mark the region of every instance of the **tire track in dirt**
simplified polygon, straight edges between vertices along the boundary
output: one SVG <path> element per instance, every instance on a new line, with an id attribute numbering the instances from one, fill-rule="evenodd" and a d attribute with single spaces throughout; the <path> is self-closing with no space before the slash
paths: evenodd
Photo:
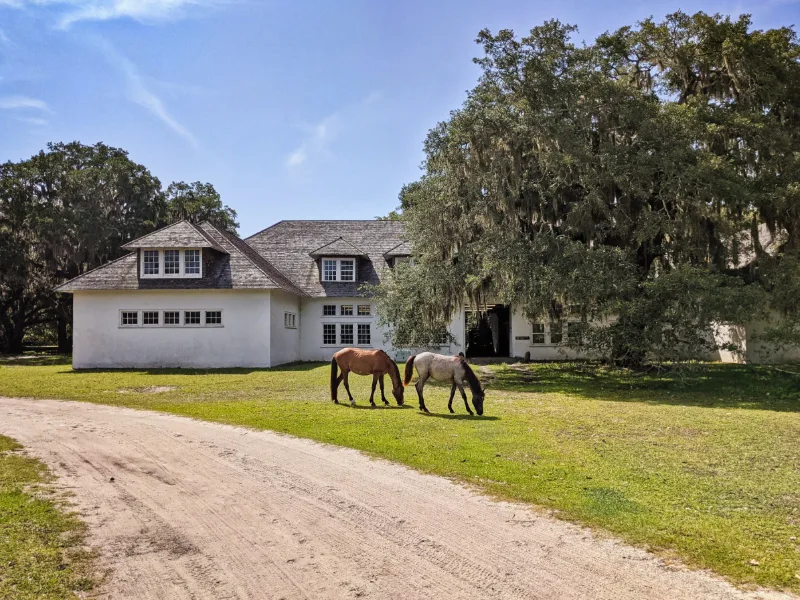
<path id="1" fill-rule="evenodd" d="M 254 431 L 149 412 L 72 402 L 0 398 L 0 432 L 14 437 L 51 466 L 74 499 L 90 530 L 90 544 L 99 549 L 108 575 L 99 597 L 132 599 L 391 598 L 410 600 L 433 598 L 606 599 L 782 599 L 790 596 L 768 591 L 743 592 L 710 574 L 669 565 L 649 554 L 518 505 L 494 501 L 444 479 L 426 475 L 352 451 L 268 432 Z"/>

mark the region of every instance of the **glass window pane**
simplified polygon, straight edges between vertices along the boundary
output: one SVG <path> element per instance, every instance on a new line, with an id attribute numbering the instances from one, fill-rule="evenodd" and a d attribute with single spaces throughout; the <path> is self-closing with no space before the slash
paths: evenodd
<path id="1" fill-rule="evenodd" d="M 145 250 L 143 254 L 144 270 L 144 275 L 157 275 L 160 273 L 159 264 L 159 252 L 156 250 Z"/>
<path id="2" fill-rule="evenodd" d="M 336 305 L 323 305 L 323 316 L 335 316 L 336 312 Z"/>
<path id="3" fill-rule="evenodd" d="M 171 275 L 180 274 L 180 250 L 164 250 L 164 269 L 165 275 Z"/>
<path id="4" fill-rule="evenodd" d="M 358 305 L 358 315 L 361 316 L 370 316 L 371 314 L 371 305 L 367 304 L 365 305 Z"/>
<path id="5" fill-rule="evenodd" d="M 341 305 L 340 310 L 340 315 L 343 316 L 352 316 L 354 313 L 354 309 L 353 305 Z"/>
<path id="6" fill-rule="evenodd" d="M 177 311 L 164 311 L 164 325 L 176 325 L 180 324 L 180 313 Z"/>
<path id="7" fill-rule="evenodd" d="M 545 327 L 543 323 L 532 323 L 532 331 L 531 344 L 545 344 Z"/>
<path id="8" fill-rule="evenodd" d="M 340 327 L 340 345 L 353 345 L 353 324 L 341 324 Z"/>
<path id="9" fill-rule="evenodd" d="M 132 325 L 138 325 L 138 311 L 125 311 L 121 313 L 121 323 L 123 326 Z"/>
<path id="10" fill-rule="evenodd" d="M 201 323 L 200 316 L 200 311 L 184 311 L 184 325 L 198 325 Z"/>
<path id="11" fill-rule="evenodd" d="M 550 323 L 550 344 L 558 344 L 562 343 L 563 339 L 563 325 L 561 321 L 555 321 Z"/>
<path id="12" fill-rule="evenodd" d="M 340 281 L 355 281 L 354 270 L 354 260 L 350 259 L 344 259 L 340 261 Z"/>
<path id="13" fill-rule="evenodd" d="M 200 250 L 185 250 L 184 257 L 184 274 L 201 274 L 200 255 Z"/>
<path id="14" fill-rule="evenodd" d="M 205 321 L 207 325 L 218 325 L 222 324 L 221 311 L 206 311 L 205 316 Z"/>
<path id="15" fill-rule="evenodd" d="M 371 328 L 370 324 L 358 324 L 358 345 L 371 345 Z"/>
<path id="16" fill-rule="evenodd" d="M 323 344 L 330 345 L 336 345 L 336 328 L 335 324 L 323 324 Z"/>
<path id="17" fill-rule="evenodd" d="M 143 325 L 159 325 L 159 311 L 143 311 Z"/>
<path id="18" fill-rule="evenodd" d="M 330 259 L 324 259 L 323 262 L 323 281 L 337 281 L 337 261 Z"/>

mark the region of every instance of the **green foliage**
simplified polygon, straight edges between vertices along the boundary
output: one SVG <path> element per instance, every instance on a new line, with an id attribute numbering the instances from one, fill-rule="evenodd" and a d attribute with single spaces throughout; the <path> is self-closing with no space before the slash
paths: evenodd
<path id="1" fill-rule="evenodd" d="M 120 256 L 123 243 L 184 217 L 194 221 L 208 219 L 227 230 L 236 231 L 236 212 L 224 205 L 211 184 L 173 183 L 164 194 L 160 181 L 143 166 L 132 161 L 124 150 L 100 143 L 90 146 L 73 142 L 48 145 L 48 149 L 26 160 L 0 165 L 0 352 L 21 352 L 26 331 L 37 327 L 36 339 L 57 337 L 61 351 L 70 351 L 71 299 L 51 292 L 56 285 Z M 42 326 L 51 330 L 49 334 L 41 330 Z"/>
<path id="2" fill-rule="evenodd" d="M 800 47 L 791 28 L 752 32 L 747 16 L 735 21 L 716 15 L 674 13 L 659 24 L 651 20 L 602 35 L 591 45 L 577 46 L 570 40 L 576 28 L 550 20 L 520 39 L 509 30 L 479 33 L 484 56 L 476 61 L 484 73 L 462 107 L 428 133 L 423 178 L 402 190 L 401 204 L 416 254 L 415 267 L 388 280 L 378 299 L 385 321 L 399 330 L 435 331 L 443 324 L 443 310 L 487 298 L 515 304 L 531 319 L 582 318 L 593 331 L 580 343 L 631 365 L 674 356 L 698 355 L 713 345 L 713 323 L 795 316 L 800 232 Z M 417 310 L 408 310 L 410 295 Z"/>
<path id="3" fill-rule="evenodd" d="M 50 600 L 74 598 L 77 591 L 86 591 L 92 588 L 93 582 L 90 572 L 91 556 L 81 549 L 83 542 L 83 527 L 75 515 L 66 513 L 64 508 L 45 495 L 49 474 L 43 464 L 19 453 L 21 446 L 10 438 L 0 436 L 0 598 L 12 598 L 22 600 Z"/>
<path id="4" fill-rule="evenodd" d="M 407 395 L 407 407 L 367 409 L 371 377 L 350 377 L 351 388 L 361 410 L 332 404 L 327 389 L 330 365 L 302 363 L 272 369 L 75 371 L 55 358 L 42 358 L 43 367 L 12 359 L 0 368 L 0 395 L 68 399 L 163 411 L 184 416 L 282 432 L 358 449 L 420 470 L 460 480 L 496 496 L 558 510 L 558 517 L 589 525 L 699 567 L 710 568 L 737 581 L 800 590 L 800 508 L 798 504 L 800 417 L 800 370 L 785 368 L 709 365 L 644 372 L 592 364 L 568 363 L 480 367 L 475 370 L 488 386 L 485 417 L 468 417 L 461 407 L 454 416 L 447 412 L 449 385 L 427 385 L 426 401 L 433 415 L 421 415 Z M 166 393 L 149 393 L 155 385 L 174 388 Z"/>
<path id="5" fill-rule="evenodd" d="M 166 196 L 168 221 L 173 222 L 185 219 L 197 223 L 207 220 L 216 226 L 235 234 L 240 225 L 236 220 L 237 214 L 234 209 L 223 205 L 220 195 L 210 183 L 195 182 L 191 184 L 183 182 L 174 182 L 166 189 Z"/>

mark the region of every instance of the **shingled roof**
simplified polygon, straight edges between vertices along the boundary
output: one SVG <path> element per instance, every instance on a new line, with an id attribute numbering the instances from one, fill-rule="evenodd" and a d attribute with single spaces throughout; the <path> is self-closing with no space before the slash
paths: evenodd
<path id="1" fill-rule="evenodd" d="M 367 254 L 350 242 L 341 237 L 333 241 L 324 245 L 308 254 L 313 258 L 317 258 L 325 256 L 330 257 L 359 257 L 368 258 Z"/>
<path id="2" fill-rule="evenodd" d="M 201 228 L 186 220 L 182 220 L 131 241 L 123 245 L 122 249 L 157 248 L 213 248 L 219 252 L 226 253 L 224 249 L 210 236 Z"/>
<path id="3" fill-rule="evenodd" d="M 411 255 L 411 243 L 407 241 L 403 241 L 395 247 L 384 253 L 384 257 L 388 259 L 395 257 L 403 257 Z"/>
<path id="4" fill-rule="evenodd" d="M 199 278 L 139 278 L 138 252 L 134 252 L 81 275 L 55 288 L 58 292 L 70 292 L 86 290 L 141 290 L 164 289 L 281 289 L 297 295 L 305 295 L 304 291 L 294 284 L 266 259 L 234 235 L 220 230 L 206 222 L 192 228 L 200 232 L 209 244 L 203 254 L 203 276 Z M 181 227 L 178 234 L 186 229 Z M 164 229 L 175 229 L 171 226 Z M 155 247 L 166 247 L 160 244 Z"/>
<path id="5" fill-rule="evenodd" d="M 307 294 L 316 297 L 351 297 L 360 295 L 359 287 L 364 283 L 377 284 L 389 267 L 383 255 L 404 242 L 405 226 L 404 222 L 372 220 L 338 221 L 282 221 L 246 239 L 246 243 L 267 259 Z M 336 235 L 363 252 L 367 257 L 358 261 L 359 272 L 357 282 L 321 282 L 317 261 L 310 254 L 315 254 L 325 240 L 330 240 Z"/>

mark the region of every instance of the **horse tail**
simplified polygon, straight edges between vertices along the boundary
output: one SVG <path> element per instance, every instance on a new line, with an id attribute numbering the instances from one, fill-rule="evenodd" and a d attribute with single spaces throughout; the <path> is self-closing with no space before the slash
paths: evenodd
<path id="1" fill-rule="evenodd" d="M 403 384 L 405 388 L 409 384 L 413 376 L 413 371 L 414 361 L 417 355 L 412 355 L 407 359 L 405 367 L 405 372 Z"/>
<path id="2" fill-rule="evenodd" d="M 335 357 L 331 361 L 331 372 L 330 381 L 331 399 L 335 401 L 337 400 L 337 394 L 338 364 Z"/>

